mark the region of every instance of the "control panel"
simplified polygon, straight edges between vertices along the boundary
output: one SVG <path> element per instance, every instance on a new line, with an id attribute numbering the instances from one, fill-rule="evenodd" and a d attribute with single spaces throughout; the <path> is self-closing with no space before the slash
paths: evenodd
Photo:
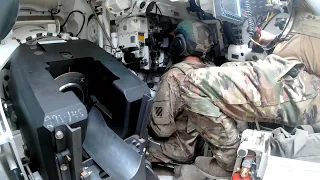
<path id="1" fill-rule="evenodd" d="M 237 24 L 241 24 L 244 20 L 246 13 L 245 15 L 245 10 L 246 10 L 244 6 L 242 6 L 241 0 L 214 0 L 213 7 L 214 5 L 213 12 L 213 16 L 221 20 L 231 22 Z"/>

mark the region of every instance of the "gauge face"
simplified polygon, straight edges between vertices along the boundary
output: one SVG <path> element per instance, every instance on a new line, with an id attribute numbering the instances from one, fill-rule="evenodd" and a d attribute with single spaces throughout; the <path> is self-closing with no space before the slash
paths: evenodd
<path id="1" fill-rule="evenodd" d="M 90 19 L 89 20 L 87 28 L 87 36 L 88 40 L 94 43 L 98 43 L 98 30 L 99 32 L 98 28 L 98 26 L 99 28 L 98 23 L 95 17 L 93 17 Z"/>
<path id="2" fill-rule="evenodd" d="M 222 6 L 224 10 L 229 12 L 235 15 L 239 15 L 239 10 L 237 1 L 233 0 L 222 0 Z"/>

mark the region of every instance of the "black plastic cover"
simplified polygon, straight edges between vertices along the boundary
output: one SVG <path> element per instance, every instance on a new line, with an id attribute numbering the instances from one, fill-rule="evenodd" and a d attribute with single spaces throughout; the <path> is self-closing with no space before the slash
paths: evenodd
<path id="1" fill-rule="evenodd" d="M 108 123 L 109 127 L 121 137 L 124 138 L 135 132 L 142 96 L 150 92 L 147 85 L 114 58 L 96 45 L 86 40 L 75 40 L 64 43 L 27 45 L 25 44 L 19 46 L 11 56 L 10 63 L 11 80 L 9 84 L 9 93 L 12 100 L 14 109 L 17 115 L 19 125 L 30 152 L 31 157 L 33 162 L 40 164 L 40 171 L 44 179 L 59 179 L 55 162 L 55 149 L 54 128 L 63 124 L 69 124 L 72 128 L 81 127 L 82 131 L 82 139 L 84 139 L 87 122 L 87 108 L 77 97 L 72 91 L 62 93 L 54 79 L 61 74 L 72 71 L 80 71 L 89 78 L 89 83 L 93 85 L 89 89 L 99 100 L 103 104 L 112 112 L 112 118 Z"/>

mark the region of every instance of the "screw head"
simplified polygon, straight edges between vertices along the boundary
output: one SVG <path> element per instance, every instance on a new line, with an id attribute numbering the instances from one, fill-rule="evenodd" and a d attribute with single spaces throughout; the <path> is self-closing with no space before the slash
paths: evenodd
<path id="1" fill-rule="evenodd" d="M 69 157 L 71 156 L 66 155 L 67 160 L 69 161 L 73 160 Z"/>
<path id="2" fill-rule="evenodd" d="M 66 171 L 68 168 L 66 164 L 62 164 L 60 167 L 61 172 L 62 171 Z"/>
<path id="3" fill-rule="evenodd" d="M 57 131 L 55 135 L 55 138 L 59 140 L 63 139 L 64 135 L 62 131 Z"/>

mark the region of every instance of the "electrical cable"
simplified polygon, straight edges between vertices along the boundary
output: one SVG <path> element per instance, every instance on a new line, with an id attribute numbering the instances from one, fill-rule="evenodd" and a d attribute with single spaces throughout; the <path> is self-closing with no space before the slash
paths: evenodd
<path id="1" fill-rule="evenodd" d="M 255 25 L 252 14 L 251 9 L 250 1 L 249 0 L 245 0 L 245 4 L 246 12 L 248 20 L 248 32 L 250 36 L 250 37 L 254 36 L 255 32 Z"/>
<path id="2" fill-rule="evenodd" d="M 65 21 L 61 26 L 62 27 L 64 27 L 68 21 L 70 17 L 73 13 L 78 13 L 82 15 L 83 17 L 83 22 L 79 31 L 76 35 L 77 38 L 78 36 L 82 31 L 85 23 L 85 19 L 86 20 L 84 13 L 78 10 L 74 10 L 70 12 Z"/>
<path id="3" fill-rule="evenodd" d="M 100 20 L 96 12 L 95 13 L 95 9 L 91 3 L 91 1 L 88 2 L 88 3 L 93 13 L 96 18 L 98 23 L 99 23 L 99 25 L 101 28 L 106 38 L 110 44 L 113 49 L 116 49 L 113 44 L 111 39 L 106 30 L 104 26 Z"/>
<path id="4" fill-rule="evenodd" d="M 262 47 L 262 45 L 256 41 L 254 40 L 252 40 L 254 39 L 249 36 L 250 41 L 251 41 L 255 44 Z"/>
<path id="5" fill-rule="evenodd" d="M 60 13 L 60 8 L 59 10 L 55 9 L 50 9 L 52 10 L 49 10 L 52 20 L 54 20 L 54 16 L 52 16 Z M 57 12 L 52 12 L 55 10 Z"/>
<path id="6" fill-rule="evenodd" d="M 82 31 L 85 23 L 85 15 L 83 21 L 83 22 L 81 27 L 79 31 L 76 35 L 77 38 Z"/>
<path id="7" fill-rule="evenodd" d="M 65 26 L 69 19 L 72 14 L 77 12 L 78 13 L 79 13 L 84 16 L 84 13 L 78 10 L 73 10 L 75 11 L 71 11 L 68 15 L 64 23 L 61 25 L 62 27 Z"/>
<path id="8" fill-rule="evenodd" d="M 262 30 L 264 30 L 275 17 L 281 13 L 277 13 L 273 15 L 274 16 L 269 17 L 268 21 L 266 23 L 263 27 Z"/>
<path id="9" fill-rule="evenodd" d="M 265 22 L 268 22 L 269 19 L 272 14 L 271 14 L 269 11 L 265 20 Z"/>
<path id="10" fill-rule="evenodd" d="M 160 14 L 162 15 L 162 13 L 159 7 L 158 4 L 155 4 L 156 5 L 156 11 L 159 10 Z M 157 12 L 156 13 L 157 13 Z"/>
<path id="11" fill-rule="evenodd" d="M 48 11 L 50 12 L 51 18 L 53 20 L 54 20 L 54 16 L 53 15 L 52 10 Z"/>

